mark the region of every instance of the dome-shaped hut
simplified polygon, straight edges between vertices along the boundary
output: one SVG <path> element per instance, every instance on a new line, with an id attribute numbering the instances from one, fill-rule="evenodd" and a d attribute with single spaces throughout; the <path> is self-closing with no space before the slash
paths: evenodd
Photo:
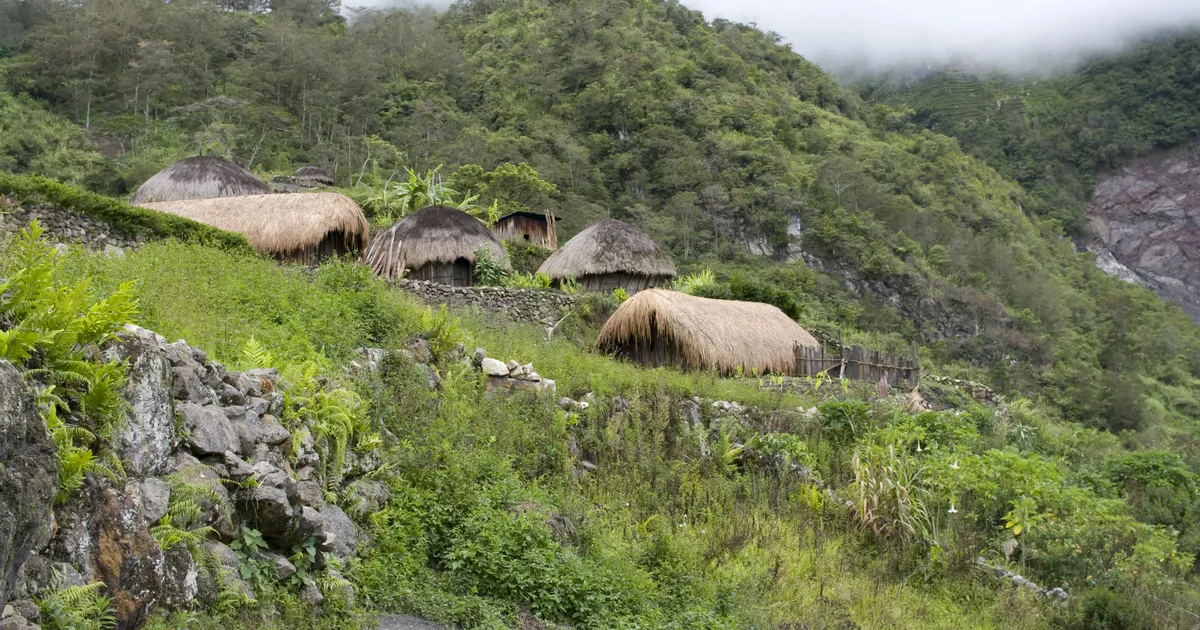
<path id="1" fill-rule="evenodd" d="M 373 239 L 365 255 L 365 261 L 377 274 L 385 279 L 400 278 L 408 270 L 407 278 L 417 280 L 427 280 L 454 286 L 472 286 L 478 250 L 485 249 L 492 259 L 505 266 L 509 265 L 507 254 L 502 245 L 481 221 L 459 210 L 439 205 L 424 208 L 405 217 Z"/>
<path id="2" fill-rule="evenodd" d="M 362 252 L 369 240 L 368 223 L 361 209 L 354 201 L 339 193 L 300 193 L 227 197 L 140 204 L 145 208 L 184 217 L 224 230 L 243 234 L 252 245 L 262 253 L 279 259 L 309 264 L 315 264 L 329 257 Z"/>
<path id="3" fill-rule="evenodd" d="M 644 231 L 634 226 L 615 219 L 606 219 L 585 229 L 562 246 L 543 263 L 538 271 L 545 274 L 557 283 L 569 276 L 574 277 L 586 291 L 610 292 L 621 287 L 631 295 L 641 290 L 662 286 L 676 277 L 676 269 L 669 254 Z"/>
<path id="4" fill-rule="evenodd" d="M 294 172 L 293 177 L 300 185 L 312 187 L 318 185 L 334 186 L 335 182 L 333 176 L 327 171 L 320 167 L 311 165 L 307 165 L 299 168 Z"/>
<path id="5" fill-rule="evenodd" d="M 131 199 L 131 204 L 138 205 L 145 203 L 217 198 L 250 195 L 271 194 L 269 187 L 248 170 L 222 158 L 211 156 L 197 156 L 178 161 L 157 173 L 140 186 Z"/>
<path id="6" fill-rule="evenodd" d="M 609 319 L 600 332 L 596 344 L 598 349 L 646 366 L 672 365 L 685 369 L 709 369 L 725 374 L 775 374 L 796 375 L 796 346 L 819 347 L 810 333 L 773 305 L 740 301 L 709 299 L 660 289 L 642 291 L 625 301 Z"/>

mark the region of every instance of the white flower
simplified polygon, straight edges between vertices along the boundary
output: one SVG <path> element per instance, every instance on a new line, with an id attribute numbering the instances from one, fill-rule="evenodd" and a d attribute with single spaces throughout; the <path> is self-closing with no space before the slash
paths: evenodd
<path id="1" fill-rule="evenodd" d="M 951 507 L 948 511 L 949 514 L 956 514 L 958 511 L 952 503 Z"/>
<path id="2" fill-rule="evenodd" d="M 919 441 L 918 440 L 916 452 L 922 452 L 922 449 Z"/>
<path id="3" fill-rule="evenodd" d="M 958 470 L 959 469 L 959 465 L 957 460 L 949 467 L 954 470 Z"/>

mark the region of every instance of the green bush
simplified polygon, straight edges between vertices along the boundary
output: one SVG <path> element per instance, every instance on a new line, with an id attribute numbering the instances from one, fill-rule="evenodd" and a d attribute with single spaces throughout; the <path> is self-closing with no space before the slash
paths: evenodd
<path id="1" fill-rule="evenodd" d="M 503 243 L 508 255 L 514 272 L 534 275 L 543 263 L 552 252 L 545 248 L 535 245 L 523 240 L 507 239 Z"/>

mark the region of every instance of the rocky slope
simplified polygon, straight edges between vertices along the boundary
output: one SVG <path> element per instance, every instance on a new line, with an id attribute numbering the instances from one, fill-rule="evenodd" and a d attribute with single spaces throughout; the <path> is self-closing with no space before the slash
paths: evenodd
<path id="1" fill-rule="evenodd" d="M 1200 178 L 1200 144 L 1134 160 L 1118 171 L 1100 175 L 1088 213 L 1094 240 L 1093 248 L 1100 268 L 1122 278 L 1153 288 L 1164 298 L 1178 304 L 1196 321 L 1200 321 Z"/>

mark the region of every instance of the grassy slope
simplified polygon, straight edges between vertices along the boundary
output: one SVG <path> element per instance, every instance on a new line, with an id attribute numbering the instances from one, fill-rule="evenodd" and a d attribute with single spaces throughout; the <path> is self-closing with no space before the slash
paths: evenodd
<path id="1" fill-rule="evenodd" d="M 391 483 L 398 497 L 379 522 L 377 554 L 352 572 L 364 601 L 381 609 L 399 608 L 444 620 L 484 625 L 507 618 L 514 605 L 531 606 L 554 618 L 538 588 L 546 587 L 570 600 L 572 593 L 597 589 L 615 600 L 575 620 L 585 627 L 747 627 L 786 622 L 833 628 L 851 620 L 863 628 L 986 628 L 1043 626 L 1052 615 L 1043 607 L 955 572 L 926 584 L 895 574 L 893 554 L 882 554 L 837 517 L 821 518 L 824 508 L 804 487 L 789 482 L 780 487 L 761 474 L 720 475 L 690 447 L 672 445 L 664 402 L 693 395 L 714 396 L 772 408 L 792 408 L 816 403 L 810 396 L 767 394 L 752 383 L 660 370 L 646 371 L 593 355 L 568 340 L 547 344 L 537 329 L 470 316 L 459 321 L 470 341 L 498 356 L 532 360 L 542 374 L 557 378 L 565 393 L 623 394 L 633 402 L 625 425 L 588 425 L 605 416 L 594 413 L 580 440 L 602 471 L 579 482 L 563 458 L 567 435 L 563 417 L 535 400 L 483 405 L 476 385 L 447 366 L 440 413 L 429 413 L 421 388 L 399 385 L 400 397 L 375 399 L 375 418 L 405 444 L 389 456 L 399 474 Z M 138 323 L 208 350 L 215 359 L 237 364 L 240 345 L 251 335 L 265 342 L 282 362 L 324 359 L 329 370 L 361 344 L 389 347 L 422 328 L 422 307 L 368 278 L 357 265 L 331 265 L 310 276 L 260 259 L 199 246 L 154 244 L 120 258 L 73 253 L 67 264 L 71 275 L 92 276 L 103 292 L 130 278 L 137 280 L 142 313 Z M 516 576 L 532 581 L 527 591 L 513 595 L 468 570 L 446 571 L 433 547 L 456 544 L 421 517 L 449 510 L 445 518 L 466 520 L 489 576 L 513 571 L 495 537 L 503 538 L 511 504 L 530 500 L 566 513 L 581 526 L 574 544 L 550 545 L 554 576 L 540 578 L 534 558 L 521 557 Z M 573 575 L 603 582 L 605 587 L 570 585 Z"/>

